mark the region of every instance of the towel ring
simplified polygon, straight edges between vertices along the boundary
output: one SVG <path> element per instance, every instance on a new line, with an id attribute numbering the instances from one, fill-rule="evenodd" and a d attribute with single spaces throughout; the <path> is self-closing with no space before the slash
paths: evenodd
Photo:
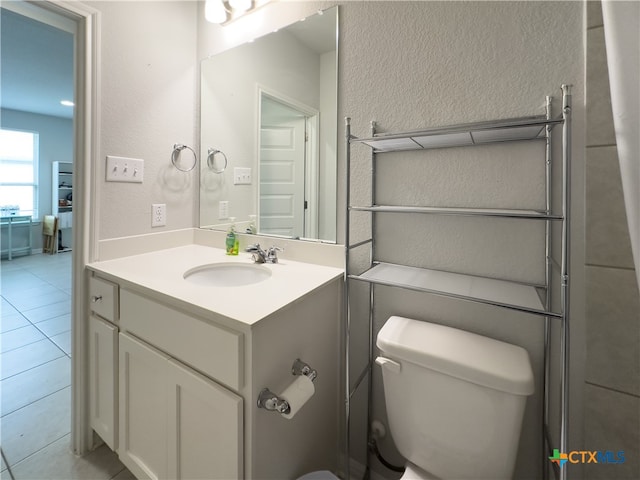
<path id="1" fill-rule="evenodd" d="M 219 174 L 223 173 L 226 169 L 228 162 L 226 155 L 222 151 L 213 148 L 209 148 L 207 158 L 207 164 L 210 169 L 215 173 Z M 219 153 L 224 157 L 224 165 L 221 169 L 217 170 L 214 165 L 215 161 L 215 155 Z"/>
<path id="2" fill-rule="evenodd" d="M 194 169 L 197 162 L 197 157 L 195 151 L 190 147 L 186 145 L 180 144 L 174 144 L 173 149 L 171 156 L 171 161 L 175 168 L 183 172 L 189 172 Z M 177 163 L 181 153 L 183 149 L 187 149 L 191 151 L 193 155 L 193 163 L 190 168 L 186 169 L 179 167 Z"/>

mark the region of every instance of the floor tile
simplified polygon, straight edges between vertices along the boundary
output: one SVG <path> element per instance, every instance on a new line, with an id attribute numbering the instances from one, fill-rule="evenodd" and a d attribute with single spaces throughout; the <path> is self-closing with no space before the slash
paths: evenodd
<path id="1" fill-rule="evenodd" d="M 12 466 L 12 471 L 16 480 L 34 480 L 38 479 L 55 480 L 83 479 L 100 480 L 108 480 L 126 470 L 115 454 L 104 444 L 81 458 L 72 454 L 70 444 L 70 434 L 47 446 L 43 449 L 16 465 Z M 123 476 L 122 479 L 134 478 Z"/>
<path id="2" fill-rule="evenodd" d="M 0 381 L 63 356 L 64 352 L 54 343 L 48 339 L 45 339 L 11 351 L 4 353 L 0 355 L 0 368 L 1 368 Z"/>
<path id="3" fill-rule="evenodd" d="M 31 288 L 37 286 L 47 286 L 47 283 L 31 273 L 24 271 L 14 271 L 2 275 L 2 290 L 3 294 L 18 292 L 26 288 Z"/>
<path id="4" fill-rule="evenodd" d="M 1 297 L 0 310 L 0 318 L 4 318 L 4 317 L 16 314 L 20 312 L 14 308 L 4 297 Z"/>
<path id="5" fill-rule="evenodd" d="M 54 273 L 50 273 L 38 276 L 45 282 L 54 287 L 59 289 L 70 288 L 72 284 L 72 275 L 70 269 L 67 273 L 60 274 Z"/>
<path id="6" fill-rule="evenodd" d="M 72 332 L 68 331 L 51 337 L 50 340 L 52 341 L 68 355 L 71 355 L 71 333 Z"/>
<path id="7" fill-rule="evenodd" d="M 48 284 L 43 284 L 31 285 L 25 282 L 19 289 L 11 290 L 3 290 L 3 297 L 20 311 L 20 307 L 15 305 L 17 301 L 22 301 L 34 298 L 40 295 L 44 295 L 59 292 L 59 290 L 53 286 Z"/>
<path id="8" fill-rule="evenodd" d="M 64 301 L 40 307 L 22 312 L 27 319 L 33 323 L 37 323 L 46 320 L 65 314 L 71 313 L 71 302 L 69 296 L 68 299 Z"/>
<path id="9" fill-rule="evenodd" d="M 25 267 L 20 265 L 16 262 L 2 262 L 0 268 L 0 276 L 4 282 L 7 279 L 14 279 L 20 277 L 35 276 L 30 272 Z"/>
<path id="10" fill-rule="evenodd" d="M 46 293 L 37 293 L 34 295 L 14 297 L 15 298 L 6 297 L 15 308 L 26 314 L 31 310 L 62 302 L 69 300 L 69 296 L 62 291 L 51 286 L 46 287 L 37 291 L 46 290 Z"/>
<path id="11" fill-rule="evenodd" d="M 39 259 L 36 259 L 29 264 L 28 264 L 23 267 L 35 273 L 58 268 L 70 268 L 72 258 L 71 255 L 67 256 L 59 255 L 61 256 L 44 256 Z"/>
<path id="12" fill-rule="evenodd" d="M 71 330 L 71 314 L 65 314 L 54 318 L 37 323 L 36 327 L 46 335 L 49 337 L 63 333 Z"/>
<path id="13" fill-rule="evenodd" d="M 70 395 L 71 388 L 68 387 L 60 391 L 39 400 L 2 418 L 2 426 L 1 439 L 7 463 L 12 470 L 14 465 L 70 433 L 71 406 Z M 40 471 L 41 474 L 48 475 L 47 473 Z"/>
<path id="14" fill-rule="evenodd" d="M 69 386 L 71 382 L 70 370 L 71 366 L 70 360 L 66 355 L 4 380 L 0 381 L 1 405 L 1 415 L 4 416 L 30 404 L 45 396 L 50 395 Z"/>
<path id="15" fill-rule="evenodd" d="M 22 315 L 19 312 L 15 311 L 15 313 L 4 315 L 4 313 L 0 321 L 0 332 L 4 334 L 6 332 L 19 328 L 31 325 L 31 323 Z"/>
<path id="16" fill-rule="evenodd" d="M 126 468 L 122 470 L 122 471 L 112 478 L 112 480 L 137 480 L 135 476 Z"/>
<path id="17" fill-rule="evenodd" d="M 2 334 L 0 341 L 0 352 L 3 353 L 20 348 L 29 344 L 42 340 L 46 338 L 42 332 L 31 325 L 28 325 Z"/>
<path id="18" fill-rule="evenodd" d="M 17 270 L 21 270 L 25 267 L 18 262 L 14 261 L 3 260 L 1 261 L 0 262 L 0 272 L 8 272 Z"/>

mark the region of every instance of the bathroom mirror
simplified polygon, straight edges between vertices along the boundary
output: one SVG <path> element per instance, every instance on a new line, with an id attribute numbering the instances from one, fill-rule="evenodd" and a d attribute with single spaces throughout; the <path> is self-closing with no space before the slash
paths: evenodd
<path id="1" fill-rule="evenodd" d="M 337 106 L 337 7 L 333 7 L 287 27 L 203 60 L 201 64 L 200 215 L 200 228 L 227 230 L 234 216 L 237 230 L 244 233 L 250 227 L 250 217 L 254 215 L 257 234 L 332 242 L 336 242 Z"/>

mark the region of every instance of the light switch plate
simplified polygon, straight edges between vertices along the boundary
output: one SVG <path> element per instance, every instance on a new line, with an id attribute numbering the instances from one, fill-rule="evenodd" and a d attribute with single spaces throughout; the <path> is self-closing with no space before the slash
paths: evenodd
<path id="1" fill-rule="evenodd" d="M 234 180 L 234 185 L 250 185 L 252 182 L 252 168 L 235 167 L 233 176 Z"/>
<path id="2" fill-rule="evenodd" d="M 144 160 L 124 157 L 110 156 L 106 156 L 106 181 L 113 182 L 142 183 L 144 174 Z"/>

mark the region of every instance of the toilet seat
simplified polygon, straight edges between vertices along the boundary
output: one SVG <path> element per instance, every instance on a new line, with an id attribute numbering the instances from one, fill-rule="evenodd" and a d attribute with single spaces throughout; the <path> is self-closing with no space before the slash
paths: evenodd
<path id="1" fill-rule="evenodd" d="M 331 472 L 326 470 L 321 471 L 316 471 L 308 473 L 298 478 L 297 480 L 341 480 Z"/>
<path id="2" fill-rule="evenodd" d="M 405 471 L 400 480 L 438 480 L 438 479 L 415 465 L 409 462 L 405 466 Z"/>

